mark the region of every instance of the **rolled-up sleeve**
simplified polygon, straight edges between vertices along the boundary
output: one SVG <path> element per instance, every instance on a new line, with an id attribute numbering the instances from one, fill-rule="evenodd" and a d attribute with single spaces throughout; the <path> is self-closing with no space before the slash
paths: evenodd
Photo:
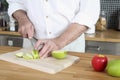
<path id="1" fill-rule="evenodd" d="M 95 29 L 95 25 L 99 17 L 100 11 L 100 0 L 80 0 L 80 5 L 78 6 L 80 6 L 79 10 L 76 15 L 72 21 L 72 22 L 82 24 L 80 25 L 84 25 L 88 27 L 89 28 L 87 32 L 89 33 L 89 30 L 94 29 Z"/>
<path id="2" fill-rule="evenodd" d="M 8 4 L 9 4 L 8 11 L 9 16 L 12 17 L 12 14 L 17 10 L 26 10 L 26 9 L 24 5 L 24 0 L 7 0 Z"/>

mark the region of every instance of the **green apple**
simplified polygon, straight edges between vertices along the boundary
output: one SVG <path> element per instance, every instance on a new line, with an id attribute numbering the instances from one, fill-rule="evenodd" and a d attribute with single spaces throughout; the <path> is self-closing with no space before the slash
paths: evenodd
<path id="1" fill-rule="evenodd" d="M 38 50 L 32 50 L 32 54 L 34 58 L 34 59 L 38 59 L 39 58 L 39 54 Z"/>
<path id="2" fill-rule="evenodd" d="M 34 59 L 33 55 L 30 53 L 25 53 L 23 56 L 23 58 L 27 60 Z"/>
<path id="3" fill-rule="evenodd" d="M 18 58 L 22 58 L 24 54 L 23 52 L 18 52 L 20 53 L 15 54 Z"/>
<path id="4" fill-rule="evenodd" d="M 106 69 L 107 73 L 112 76 L 120 77 L 120 60 L 113 60 L 109 61 L 107 66 Z"/>
<path id="5" fill-rule="evenodd" d="M 62 51 L 58 50 L 56 51 L 52 51 L 52 56 L 57 59 L 64 59 L 66 57 L 67 53 L 67 51 Z"/>

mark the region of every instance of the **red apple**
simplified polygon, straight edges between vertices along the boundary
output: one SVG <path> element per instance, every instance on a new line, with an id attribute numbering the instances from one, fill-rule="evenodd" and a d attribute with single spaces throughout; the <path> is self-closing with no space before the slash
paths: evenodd
<path id="1" fill-rule="evenodd" d="M 95 71 L 104 71 L 105 67 L 106 68 L 108 61 L 107 57 L 103 55 L 99 54 L 100 55 L 95 55 L 92 59 L 91 63 Z"/>

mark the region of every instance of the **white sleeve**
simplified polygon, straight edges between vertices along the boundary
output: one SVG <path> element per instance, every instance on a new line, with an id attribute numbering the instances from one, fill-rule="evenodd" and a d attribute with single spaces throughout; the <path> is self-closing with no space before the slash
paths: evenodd
<path id="1" fill-rule="evenodd" d="M 80 0 L 80 4 L 79 7 L 80 5 L 79 11 L 76 15 L 72 22 L 74 23 L 78 23 L 82 25 L 85 25 L 89 28 L 87 32 L 86 33 L 88 32 L 89 34 L 89 30 L 94 29 L 95 29 L 95 25 L 99 17 L 100 11 L 100 0 Z"/>
<path id="2" fill-rule="evenodd" d="M 17 10 L 26 10 L 24 4 L 24 0 L 7 0 L 8 4 L 9 4 L 8 11 L 9 16 L 12 17 L 12 14 Z"/>

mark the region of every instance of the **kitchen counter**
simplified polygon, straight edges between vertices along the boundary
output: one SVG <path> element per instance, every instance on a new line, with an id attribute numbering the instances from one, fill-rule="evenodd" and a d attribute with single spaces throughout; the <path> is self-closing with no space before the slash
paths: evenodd
<path id="1" fill-rule="evenodd" d="M 113 29 L 109 29 L 105 31 L 96 31 L 96 33 L 94 34 L 86 34 L 85 38 L 87 39 L 85 40 L 92 41 L 96 41 L 109 42 L 120 42 L 120 31 L 112 30 Z"/>
<path id="2" fill-rule="evenodd" d="M 0 35 L 10 35 L 21 36 L 18 32 L 14 32 L 10 31 L 12 32 L 8 31 L 0 31 Z"/>
<path id="3" fill-rule="evenodd" d="M 0 80 L 120 80 L 120 78 L 114 77 L 107 75 L 107 73 L 105 72 L 98 72 L 94 71 L 90 63 L 90 62 L 92 58 L 95 54 L 85 53 L 86 54 L 81 53 L 69 52 L 69 54 L 74 55 L 80 57 L 80 61 L 77 63 L 76 63 L 60 72 L 56 74 L 50 74 L 42 72 L 28 68 L 26 68 L 26 67 L 15 64 L 0 60 Z M 21 49 L 18 47 L 12 47 L 4 46 L 0 46 L 0 54 L 3 54 L 4 53 L 13 51 Z M 107 56 L 109 60 L 116 59 L 120 59 L 120 56 L 110 55 L 105 55 Z"/>
<path id="4" fill-rule="evenodd" d="M 120 42 L 120 31 L 116 31 L 111 29 L 109 29 L 105 31 L 96 31 L 96 33 L 94 34 L 87 34 L 85 35 L 85 39 L 88 41 L 96 41 L 109 42 Z M 19 36 L 21 35 L 17 32 L 1 31 L 0 30 L 0 35 L 14 35 Z"/>

